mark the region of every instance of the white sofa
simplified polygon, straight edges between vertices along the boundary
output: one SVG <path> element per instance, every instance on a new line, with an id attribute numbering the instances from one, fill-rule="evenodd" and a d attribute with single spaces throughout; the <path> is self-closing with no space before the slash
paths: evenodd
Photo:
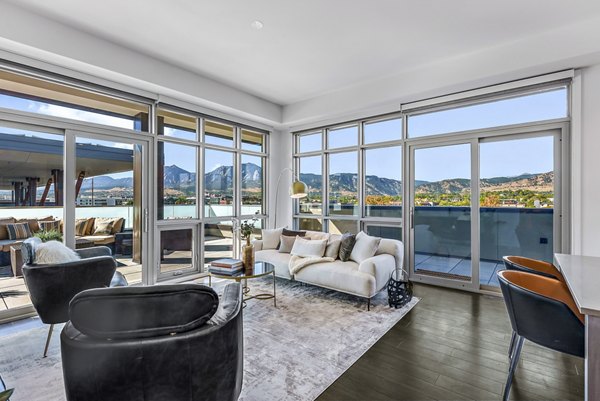
<path id="1" fill-rule="evenodd" d="M 315 264 L 302 268 L 293 278 L 290 274 L 288 265 L 291 255 L 287 253 L 281 253 L 276 249 L 263 249 L 263 240 L 254 240 L 256 261 L 268 262 L 274 265 L 276 276 L 343 292 L 365 298 L 369 300 L 385 287 L 392 273 L 397 267 L 402 268 L 404 251 L 402 242 L 395 240 L 382 238 L 375 255 L 359 263 L 350 260 L 345 262 L 337 259 L 333 262 L 325 262 Z M 307 231 L 306 236 L 313 238 L 323 238 L 324 233 Z"/>

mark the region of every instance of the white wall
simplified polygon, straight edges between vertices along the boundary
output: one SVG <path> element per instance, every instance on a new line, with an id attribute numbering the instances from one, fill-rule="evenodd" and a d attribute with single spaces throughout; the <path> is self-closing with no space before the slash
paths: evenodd
<path id="1" fill-rule="evenodd" d="M 59 71 L 66 75 L 77 77 L 77 73 L 82 73 L 157 94 L 175 98 L 214 110 L 271 125 L 278 125 L 281 121 L 282 110 L 281 106 L 247 93 L 243 91 L 118 45 L 3 2 L 0 13 L 0 50 L 4 51 L 0 57 L 12 60 L 11 54 L 15 55 L 15 61 L 22 56 L 60 67 Z"/>
<path id="2" fill-rule="evenodd" d="M 574 221 L 573 231 L 581 236 L 579 240 L 574 234 L 573 252 L 594 256 L 600 256 L 600 64 L 581 69 L 581 156 L 575 154 L 572 161 L 574 165 L 579 164 L 581 168 L 581 187 L 579 193 L 573 194 L 573 203 L 572 208 L 576 216 L 578 207 L 581 218 L 580 222 Z"/>

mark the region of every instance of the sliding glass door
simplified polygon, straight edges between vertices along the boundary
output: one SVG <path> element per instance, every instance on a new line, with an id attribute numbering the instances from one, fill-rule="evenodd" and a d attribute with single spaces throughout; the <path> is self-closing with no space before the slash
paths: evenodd
<path id="1" fill-rule="evenodd" d="M 415 274 L 464 286 L 470 285 L 473 276 L 472 267 L 472 156 L 472 143 L 449 143 L 435 146 L 416 146 L 411 148 L 412 173 L 411 182 L 411 238 L 414 245 L 411 249 L 413 265 L 412 270 Z"/>
<path id="2" fill-rule="evenodd" d="M 556 217 L 554 212 L 559 188 L 557 178 L 559 156 L 555 151 L 560 148 L 560 131 L 539 133 L 540 134 L 481 139 L 479 147 L 479 180 L 480 202 L 479 209 L 480 231 L 480 249 L 479 274 L 481 286 L 498 287 L 497 272 L 503 268 L 502 256 L 517 255 L 552 262 L 555 243 L 554 224 Z"/>
<path id="3" fill-rule="evenodd" d="M 498 290 L 497 272 L 503 269 L 503 256 L 516 255 L 552 262 L 554 252 L 562 248 L 561 237 L 562 213 L 554 213 L 561 208 L 563 136 L 565 131 L 557 128 L 552 130 L 532 129 L 528 132 L 517 132 L 510 130 L 480 133 L 462 141 L 429 143 L 420 140 L 409 146 L 410 184 L 409 260 L 413 279 L 434 284 L 473 289 Z"/>
<path id="4" fill-rule="evenodd" d="M 144 254 L 148 220 L 147 191 L 146 181 L 148 142 L 114 137 L 79 133 L 75 133 L 74 139 L 75 149 L 75 169 L 71 171 L 74 188 L 66 188 L 75 192 L 75 219 L 73 227 L 73 235 L 67 238 L 67 244 L 78 249 L 94 246 L 106 246 L 110 248 L 118 263 L 118 269 L 131 285 L 142 282 L 143 266 L 146 261 Z"/>

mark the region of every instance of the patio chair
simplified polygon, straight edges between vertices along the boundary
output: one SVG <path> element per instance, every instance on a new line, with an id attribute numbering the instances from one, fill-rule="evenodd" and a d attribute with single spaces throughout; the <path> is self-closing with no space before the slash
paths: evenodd
<path id="1" fill-rule="evenodd" d="M 22 244 L 25 248 L 24 257 L 23 273 L 26 285 L 33 305 L 43 323 L 50 325 L 44 349 L 43 357 L 46 357 L 53 330 L 55 324 L 67 322 L 69 318 L 68 311 L 69 303 L 74 296 L 84 290 L 109 286 L 115 274 L 117 263 L 111 255 L 111 250 L 107 247 L 101 246 L 76 250 L 82 259 L 62 264 L 44 265 L 32 263 L 31 258 L 34 253 L 35 239 L 28 239 Z"/>
<path id="2" fill-rule="evenodd" d="M 579 311 L 568 288 L 564 283 L 557 280 L 526 272 L 504 270 L 497 273 L 503 296 L 513 330 L 517 337 L 514 352 L 511 359 L 506 383 L 503 396 L 503 401 L 508 399 L 515 371 L 518 364 L 523 344 L 525 339 L 545 347 L 561 352 L 580 357 L 584 357 L 585 345 L 585 332 L 584 317 Z"/>

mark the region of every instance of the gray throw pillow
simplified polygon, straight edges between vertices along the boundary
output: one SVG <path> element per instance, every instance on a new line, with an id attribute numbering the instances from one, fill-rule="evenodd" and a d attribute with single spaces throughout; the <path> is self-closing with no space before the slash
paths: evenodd
<path id="1" fill-rule="evenodd" d="M 350 233 L 346 233 L 342 235 L 341 240 L 339 255 L 340 260 L 345 262 L 349 260 L 353 248 L 356 241 L 356 236 Z"/>

